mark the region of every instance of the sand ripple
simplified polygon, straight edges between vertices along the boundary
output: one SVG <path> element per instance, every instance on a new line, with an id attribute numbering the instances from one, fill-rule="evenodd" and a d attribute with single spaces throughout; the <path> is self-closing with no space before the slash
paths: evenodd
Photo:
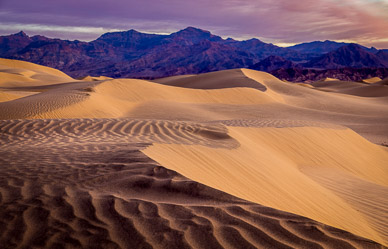
<path id="1" fill-rule="evenodd" d="M 137 120 L 131 119 L 65 119 L 59 120 L 51 119 L 41 120 L 8 120 L 0 121 L 0 145 L 8 145 L 6 146 L 18 145 L 23 141 L 36 145 L 40 145 L 53 142 L 55 147 L 61 143 L 65 144 L 71 142 L 75 145 L 79 143 L 89 142 L 94 143 L 99 142 L 103 143 L 112 142 L 123 143 L 130 142 L 153 143 L 196 144 L 207 146 L 224 147 L 233 147 L 238 146 L 238 142 L 231 138 L 227 133 L 227 129 L 223 125 L 217 124 L 173 121 Z"/>
<path id="2" fill-rule="evenodd" d="M 226 128 L 220 125 L 198 123 L 139 120 L 107 120 L 77 119 L 73 120 L 15 120 L 1 121 L 0 158 L 0 241 L 2 248 L 382 248 L 382 246 L 372 241 L 300 216 L 276 210 L 246 201 L 188 179 L 176 172 L 165 168 L 146 156 L 140 151 L 152 142 L 182 143 L 216 147 L 231 147 L 239 145 L 227 135 Z"/>

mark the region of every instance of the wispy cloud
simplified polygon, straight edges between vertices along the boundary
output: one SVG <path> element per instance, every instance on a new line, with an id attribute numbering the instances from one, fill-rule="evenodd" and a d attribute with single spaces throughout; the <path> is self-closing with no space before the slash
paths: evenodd
<path id="1" fill-rule="evenodd" d="M 348 40 L 358 42 L 362 44 L 388 48 L 388 0 L 301 0 L 297 1 L 281 0 L 200 0 L 192 1 L 170 0 L 145 0 L 141 1 L 127 0 L 117 0 L 113 1 L 103 0 L 69 0 L 65 1 L 29 0 L 1 0 L 0 5 L 0 34 L 21 29 L 34 33 L 41 31 L 42 35 L 55 32 L 63 38 L 82 39 L 91 40 L 105 31 L 135 29 L 143 31 L 169 33 L 188 26 L 196 26 L 226 37 L 242 38 L 257 37 L 269 42 L 287 44 L 315 40 Z"/>

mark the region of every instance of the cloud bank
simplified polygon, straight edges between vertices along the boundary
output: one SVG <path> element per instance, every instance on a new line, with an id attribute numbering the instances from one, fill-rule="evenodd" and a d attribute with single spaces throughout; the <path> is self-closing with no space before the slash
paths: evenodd
<path id="1" fill-rule="evenodd" d="M 0 34 L 8 34 L 22 30 L 30 34 L 37 34 L 70 39 L 93 40 L 103 33 L 110 31 L 134 29 L 147 32 L 168 33 L 174 32 L 187 26 L 193 26 L 209 30 L 214 34 L 241 39 L 256 37 L 267 42 L 289 44 L 317 40 L 330 40 L 358 42 L 364 45 L 382 48 L 388 48 L 388 0 L 301 0 L 297 1 L 281 0 L 199 0 L 193 1 L 171 0 L 144 0 L 140 1 L 126 0 L 81 0 L 54 1 L 40 0 L 0 0 Z"/>

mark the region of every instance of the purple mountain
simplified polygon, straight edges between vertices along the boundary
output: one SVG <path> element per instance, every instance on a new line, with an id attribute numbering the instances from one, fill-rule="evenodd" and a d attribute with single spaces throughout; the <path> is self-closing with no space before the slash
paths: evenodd
<path id="1" fill-rule="evenodd" d="M 286 69 L 291 68 L 302 68 L 302 66 L 291 61 L 285 59 L 279 56 L 270 56 L 251 66 L 250 69 L 254 69 L 256 70 L 270 72 L 282 68 Z"/>
<path id="2" fill-rule="evenodd" d="M 298 44 L 287 48 L 303 53 L 320 54 L 324 54 L 335 50 L 343 46 L 349 44 L 347 43 L 340 43 L 332 41 L 327 40 L 325 41 L 317 41 L 306 43 L 304 43 Z"/>
<path id="3" fill-rule="evenodd" d="M 384 61 L 381 57 L 380 59 L 376 54 L 366 51 L 362 46 L 352 43 L 341 47 L 336 50 L 323 55 L 320 57 L 313 59 L 309 62 L 304 64 L 305 67 L 313 68 L 317 68 L 334 69 L 347 67 L 358 68 L 383 68 L 388 67 L 388 61 Z"/>
<path id="4" fill-rule="evenodd" d="M 326 54 L 320 54 L 338 45 L 331 42 L 315 43 L 308 49 L 285 48 L 265 43 L 257 39 L 252 39 L 244 41 L 237 41 L 233 39 L 224 39 L 209 32 L 198 28 L 189 27 L 169 35 L 147 34 L 132 30 L 121 32 L 106 33 L 94 41 L 88 42 L 52 39 L 41 36 L 28 36 L 23 32 L 7 36 L 0 36 L 0 57 L 23 60 L 59 69 L 74 77 L 79 77 L 89 75 L 95 76 L 102 75 L 113 77 L 123 77 L 154 78 L 182 74 L 195 74 L 226 69 L 255 67 L 260 70 L 271 71 L 280 68 L 299 68 L 302 61 L 306 67 L 323 68 L 358 67 L 387 67 L 388 62 L 384 51 L 372 52 L 365 48 L 355 44 L 348 44 Z"/>

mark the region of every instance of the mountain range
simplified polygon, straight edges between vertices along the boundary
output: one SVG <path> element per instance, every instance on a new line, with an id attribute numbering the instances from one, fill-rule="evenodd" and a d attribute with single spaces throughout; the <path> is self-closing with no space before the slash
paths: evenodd
<path id="1" fill-rule="evenodd" d="M 263 42 L 257 39 L 238 41 L 231 38 L 224 39 L 205 30 L 189 27 L 169 35 L 164 35 L 143 33 L 133 30 L 118 32 L 105 33 L 95 40 L 90 42 L 61 40 L 48 38 L 40 35 L 30 37 L 22 31 L 16 34 L 5 36 L 0 36 L 0 57 L 27 61 L 59 69 L 73 77 L 82 77 L 87 75 L 96 76 L 147 78 L 156 78 L 175 75 L 203 73 L 213 71 L 236 68 L 250 68 L 270 72 L 281 72 L 282 78 L 294 80 L 290 75 L 285 75 L 288 71 L 303 72 L 307 69 L 316 71 L 329 70 L 333 72 L 340 70 L 348 72 L 348 76 L 356 71 L 363 72 L 366 68 L 381 72 L 380 77 L 387 77 L 388 60 L 388 50 L 380 50 L 351 43 L 340 43 L 332 41 L 318 41 L 300 44 L 285 48 Z M 360 77 L 364 77 L 361 72 Z"/>

